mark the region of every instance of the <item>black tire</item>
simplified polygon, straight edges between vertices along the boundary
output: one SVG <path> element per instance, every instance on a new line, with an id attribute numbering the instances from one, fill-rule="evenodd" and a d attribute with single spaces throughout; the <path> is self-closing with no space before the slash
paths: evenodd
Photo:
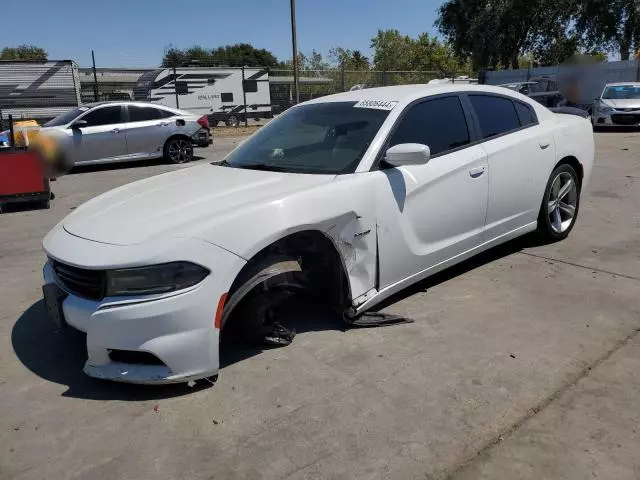
<path id="1" fill-rule="evenodd" d="M 50 209 L 50 200 L 45 200 L 41 202 L 41 205 L 42 209 Z"/>
<path id="2" fill-rule="evenodd" d="M 231 115 L 226 118 L 225 123 L 228 127 L 236 127 L 239 125 L 240 121 L 239 117 L 235 115 Z"/>
<path id="3" fill-rule="evenodd" d="M 175 137 L 169 139 L 165 144 L 163 151 L 165 160 L 169 163 L 178 164 L 189 162 L 193 159 L 193 146 L 191 140 L 184 137 Z"/>
<path id="4" fill-rule="evenodd" d="M 560 164 L 552 173 L 547 183 L 541 205 L 538 218 L 537 233 L 541 240 L 548 242 L 558 241 L 567 237 L 574 227 L 578 216 L 580 201 L 580 193 L 581 185 L 580 180 L 574 168 L 568 164 Z M 572 180 L 572 186 L 566 187 L 568 179 Z M 562 188 L 567 188 L 567 192 L 562 195 Z"/>

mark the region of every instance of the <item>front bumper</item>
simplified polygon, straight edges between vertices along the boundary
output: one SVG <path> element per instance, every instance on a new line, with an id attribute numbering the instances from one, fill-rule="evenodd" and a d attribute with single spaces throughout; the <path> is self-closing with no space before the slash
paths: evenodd
<path id="1" fill-rule="evenodd" d="M 620 111 L 616 111 L 604 114 L 596 111 L 594 117 L 594 125 L 598 127 L 605 126 L 615 126 L 619 127 L 628 126 L 640 126 L 640 111 L 626 112 Z"/>
<path id="2" fill-rule="evenodd" d="M 63 301 L 62 309 L 66 323 L 75 328 L 86 333 L 88 357 L 84 369 L 85 373 L 96 378 L 132 383 L 155 384 L 180 382 L 216 375 L 219 367 L 218 353 L 219 331 L 214 324 L 219 298 L 227 291 L 232 280 L 245 261 L 224 250 L 199 240 L 188 240 L 183 246 L 191 251 L 200 249 L 203 258 L 209 258 L 214 265 L 209 266 L 212 273 L 197 285 L 177 292 L 159 295 L 146 295 L 131 297 L 107 297 L 101 300 L 92 300 L 81 297 L 71 291 L 57 278 L 51 263 L 47 261 L 43 270 L 45 284 L 55 283 L 69 294 Z M 140 352 L 150 354 L 158 360 L 157 364 L 125 362 L 111 358 L 113 351 Z M 72 252 L 66 260 L 60 252 L 55 252 L 55 259 L 79 266 L 73 259 Z M 114 249 L 126 249 L 130 247 L 108 246 Z M 75 238 L 84 242 L 97 243 Z"/>

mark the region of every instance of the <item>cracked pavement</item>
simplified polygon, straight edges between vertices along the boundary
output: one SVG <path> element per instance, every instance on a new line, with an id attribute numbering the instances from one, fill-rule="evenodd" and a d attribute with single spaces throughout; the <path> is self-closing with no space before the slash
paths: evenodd
<path id="1" fill-rule="evenodd" d="M 385 311 L 413 318 L 415 323 L 382 328 L 348 330 L 320 309 L 297 305 L 300 324 L 294 344 L 282 349 L 225 351 L 220 379 L 212 388 L 142 387 L 99 382 L 81 374 L 85 355 L 82 336 L 73 332 L 56 333 L 45 317 L 40 298 L 43 235 L 68 212 L 92 196 L 130 181 L 183 167 L 150 163 L 88 169 L 67 176 L 52 184 L 57 196 L 50 211 L 25 211 L 0 215 L 0 407 L 0 479 L 70 478 L 127 479 L 379 478 L 530 479 L 639 478 L 640 418 L 638 403 L 640 396 L 640 157 L 640 133 L 604 132 L 596 134 L 597 156 L 591 183 L 583 199 L 576 227 L 567 241 L 545 246 L 533 246 L 526 240 L 514 241 L 408 289 L 386 303 Z M 217 160 L 238 140 L 225 138 L 206 150 L 196 150 L 203 158 L 196 163 Z"/>

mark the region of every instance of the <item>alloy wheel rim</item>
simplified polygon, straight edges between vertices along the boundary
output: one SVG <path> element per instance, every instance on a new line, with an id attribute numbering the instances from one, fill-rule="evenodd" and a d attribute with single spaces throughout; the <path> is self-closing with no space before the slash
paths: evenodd
<path id="1" fill-rule="evenodd" d="M 575 180 L 573 176 L 567 172 L 561 172 L 554 179 L 551 186 L 547 203 L 547 213 L 552 230 L 557 233 L 562 233 L 569 229 L 574 221 L 577 205 L 577 188 Z"/>
<path id="2" fill-rule="evenodd" d="M 169 155 L 172 161 L 182 163 L 190 160 L 192 153 L 192 146 L 185 140 L 176 140 L 169 145 Z"/>

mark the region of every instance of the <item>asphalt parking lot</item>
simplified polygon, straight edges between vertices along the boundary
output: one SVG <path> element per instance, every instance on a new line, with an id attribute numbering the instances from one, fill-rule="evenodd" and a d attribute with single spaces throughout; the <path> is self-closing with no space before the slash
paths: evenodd
<path id="1" fill-rule="evenodd" d="M 415 319 L 415 323 L 383 328 L 347 330 L 321 313 L 305 312 L 304 327 L 290 347 L 263 351 L 226 351 L 219 380 L 212 388 L 130 386 L 96 381 L 80 372 L 86 357 L 81 335 L 71 332 L 57 333 L 45 317 L 41 299 L 42 236 L 71 210 L 97 194 L 128 182 L 180 168 L 156 162 L 84 169 L 52 183 L 56 197 L 50 210 L 22 211 L 0 215 L 0 479 L 72 478 L 115 479 L 393 478 L 530 479 L 635 479 L 640 477 L 640 254 L 640 132 L 597 132 L 597 156 L 591 183 L 583 198 L 576 228 L 565 242 L 540 247 L 526 239 L 510 243 L 414 287 L 389 301 L 385 310 Z M 238 140 L 226 137 L 207 149 L 196 150 L 197 163 L 218 160 Z"/>

